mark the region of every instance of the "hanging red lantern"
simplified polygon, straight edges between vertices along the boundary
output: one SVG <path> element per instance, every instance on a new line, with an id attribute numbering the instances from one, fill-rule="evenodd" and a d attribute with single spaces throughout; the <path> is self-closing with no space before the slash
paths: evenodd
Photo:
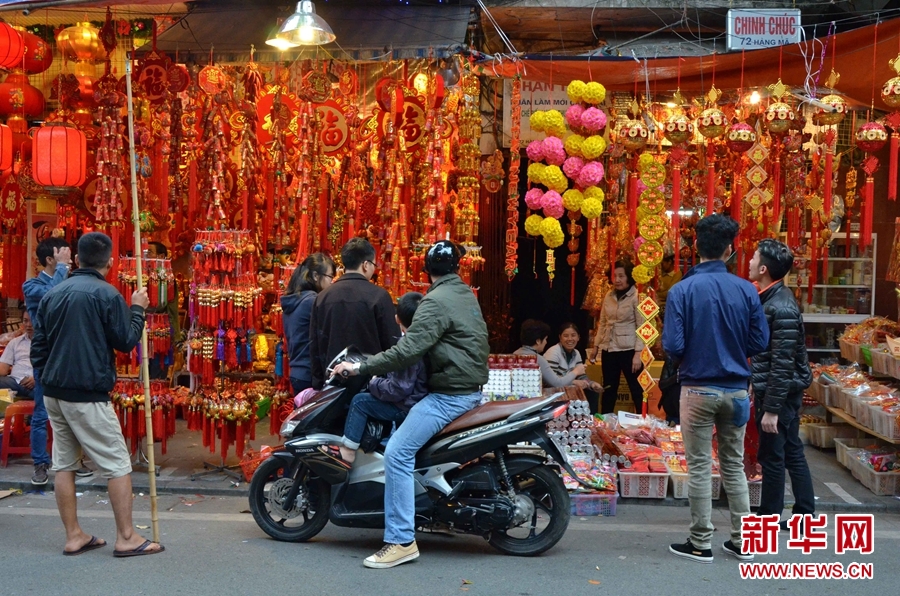
<path id="1" fill-rule="evenodd" d="M 52 48 L 48 42 L 22 28 L 16 27 L 23 40 L 24 46 L 24 53 L 21 66 L 27 74 L 37 74 L 45 72 L 49 68 L 53 61 L 53 53 Z"/>
<path id="2" fill-rule="evenodd" d="M 20 65 L 22 61 L 25 50 L 25 44 L 21 35 L 11 26 L 5 23 L 0 22 L 0 67 L 9 69 Z"/>
<path id="3" fill-rule="evenodd" d="M 12 167 L 14 154 L 14 145 L 12 129 L 6 125 L 0 124 L 0 171 L 5 171 Z"/>
<path id="4" fill-rule="evenodd" d="M 33 163 L 32 178 L 39 184 L 45 187 L 48 192 L 68 192 L 71 188 L 83 185 L 86 175 L 87 153 L 85 134 L 76 128 L 59 123 L 50 123 L 35 131 L 33 139 Z"/>
<path id="5" fill-rule="evenodd" d="M 26 75 L 20 69 L 10 73 L 0 87 L 0 115 L 39 116 L 44 112 L 44 97 L 40 90 L 30 84 Z"/>

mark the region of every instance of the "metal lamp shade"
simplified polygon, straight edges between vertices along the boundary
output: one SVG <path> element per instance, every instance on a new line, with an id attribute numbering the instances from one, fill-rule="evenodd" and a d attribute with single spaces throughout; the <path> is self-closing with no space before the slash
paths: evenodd
<path id="1" fill-rule="evenodd" d="M 309 0 L 304 0 L 298 3 L 296 12 L 286 19 L 279 29 L 277 38 L 296 45 L 324 45 L 335 40 L 336 36 L 330 26 L 321 17 L 316 14 L 313 2 Z"/>

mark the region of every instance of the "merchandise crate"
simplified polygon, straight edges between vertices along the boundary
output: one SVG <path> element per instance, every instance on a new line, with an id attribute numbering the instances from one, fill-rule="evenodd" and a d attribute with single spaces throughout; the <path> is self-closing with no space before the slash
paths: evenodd
<path id="1" fill-rule="evenodd" d="M 815 378 L 808 388 L 807 393 L 816 401 L 821 404 L 825 404 L 824 395 L 824 391 L 825 387 L 817 381 L 819 380 Z"/>
<path id="2" fill-rule="evenodd" d="M 669 473 L 635 473 L 619 470 L 620 496 L 624 498 L 665 498 L 667 490 Z"/>
<path id="3" fill-rule="evenodd" d="M 571 511 L 571 515 L 580 516 L 615 516 L 618 493 L 570 493 Z"/>
<path id="4" fill-rule="evenodd" d="M 853 474 L 862 484 L 876 495 L 881 496 L 891 496 L 900 494 L 900 473 L 894 472 L 879 473 L 864 463 L 855 458 L 850 458 L 851 470 Z"/>
<path id="5" fill-rule="evenodd" d="M 761 481 L 748 482 L 749 503 L 750 507 L 759 507 L 761 503 L 761 493 L 762 485 Z"/>
<path id="6" fill-rule="evenodd" d="M 678 499 L 688 499 L 688 487 L 689 473 L 674 472 L 670 470 L 669 473 L 672 481 L 673 493 L 673 498 Z M 721 491 L 721 476 L 713 473 L 711 481 L 711 496 L 712 500 L 719 500 Z"/>
<path id="7" fill-rule="evenodd" d="M 846 468 L 850 469 L 850 459 L 854 457 L 854 452 L 867 447 L 874 446 L 881 447 L 889 444 L 884 441 L 872 437 L 854 438 L 839 438 L 834 439 L 837 461 Z"/>
<path id="8" fill-rule="evenodd" d="M 871 353 L 872 365 L 872 370 L 876 373 L 887 375 L 890 373 L 889 359 L 893 358 L 889 353 L 882 351 L 877 351 L 873 350 Z"/>
<path id="9" fill-rule="evenodd" d="M 826 449 L 835 448 L 835 438 L 847 438 L 856 436 L 857 431 L 851 426 L 847 424 L 806 424 L 807 434 L 810 444 L 817 447 Z"/>
<path id="10" fill-rule="evenodd" d="M 889 413 L 878 407 L 870 407 L 874 431 L 891 440 L 900 440 L 900 419 L 896 413 Z"/>
<path id="11" fill-rule="evenodd" d="M 825 405 L 831 407 L 840 407 L 842 396 L 841 386 L 837 384 L 830 384 L 824 386 Z"/>

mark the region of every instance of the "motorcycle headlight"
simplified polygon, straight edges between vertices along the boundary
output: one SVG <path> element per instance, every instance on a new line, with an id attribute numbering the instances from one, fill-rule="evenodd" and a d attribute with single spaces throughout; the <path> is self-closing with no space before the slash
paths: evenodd
<path id="1" fill-rule="evenodd" d="M 288 418 L 284 421 L 282 425 L 279 433 L 282 438 L 288 439 L 293 436 L 293 432 L 296 427 L 300 422 L 299 418 L 297 419 Z"/>

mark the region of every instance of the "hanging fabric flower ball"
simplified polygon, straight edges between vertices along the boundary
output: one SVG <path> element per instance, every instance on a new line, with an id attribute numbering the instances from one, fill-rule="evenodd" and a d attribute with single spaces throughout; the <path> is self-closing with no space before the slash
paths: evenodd
<path id="1" fill-rule="evenodd" d="M 542 183 L 542 173 L 546 166 L 540 163 L 532 163 L 528 165 L 527 174 L 528 180 L 534 183 Z"/>
<path id="2" fill-rule="evenodd" d="M 576 102 L 568 108 L 565 115 L 566 120 L 570 127 L 571 128 L 580 128 L 582 125 L 582 116 L 585 111 L 584 107 Z"/>
<path id="3" fill-rule="evenodd" d="M 545 217 L 559 218 L 562 217 L 565 212 L 562 196 L 557 192 L 552 190 L 544 193 L 541 203 Z"/>
<path id="4" fill-rule="evenodd" d="M 868 122 L 860 126 L 856 134 L 856 145 L 862 150 L 870 153 L 879 151 L 884 146 L 888 139 L 888 135 L 884 126 L 876 122 Z"/>
<path id="5" fill-rule="evenodd" d="M 541 140 L 534 140 L 529 143 L 526 149 L 527 155 L 530 161 L 535 162 L 543 161 L 545 157 L 543 143 Z"/>
<path id="6" fill-rule="evenodd" d="M 564 147 L 568 155 L 573 156 L 582 156 L 582 149 L 585 139 L 581 135 L 574 134 L 567 137 L 564 143 Z"/>
<path id="7" fill-rule="evenodd" d="M 547 127 L 546 113 L 543 111 L 533 111 L 529 118 L 529 124 L 532 130 L 539 132 L 543 132 Z"/>
<path id="8" fill-rule="evenodd" d="M 587 130 L 591 132 L 598 132 L 607 126 L 607 117 L 604 111 L 595 107 L 591 107 L 583 111 L 581 118 L 581 125 Z"/>
<path id="9" fill-rule="evenodd" d="M 568 187 L 568 180 L 558 166 L 551 165 L 545 167 L 541 174 L 541 183 L 549 189 L 561 193 L 565 191 Z"/>
<path id="10" fill-rule="evenodd" d="M 566 159 L 562 168 L 566 176 L 570 179 L 576 179 L 581 170 L 585 164 L 584 160 L 581 157 L 573 156 Z"/>
<path id="11" fill-rule="evenodd" d="M 559 138 L 554 136 L 549 136 L 542 140 L 542 151 L 547 162 L 552 165 L 562 166 L 566 158 L 563 141 Z"/>
<path id="12" fill-rule="evenodd" d="M 531 188 L 526 193 L 524 197 L 525 202 L 528 208 L 532 210 L 537 210 L 541 208 L 542 204 L 542 199 L 544 192 L 541 188 Z"/>
<path id="13" fill-rule="evenodd" d="M 603 210 L 603 203 L 596 198 L 590 197 L 592 198 L 585 198 L 581 206 L 581 213 L 588 219 L 594 219 L 600 216 Z"/>
<path id="14" fill-rule="evenodd" d="M 557 110 L 549 110 L 544 113 L 545 130 L 565 130 L 565 121 L 563 115 Z"/>
<path id="15" fill-rule="evenodd" d="M 636 182 L 636 191 L 638 195 L 640 195 L 644 193 L 644 191 L 648 190 L 648 186 L 646 185 L 642 179 L 638 178 Z"/>
<path id="16" fill-rule="evenodd" d="M 606 94 L 606 89 L 602 84 L 595 82 L 588 82 L 585 86 L 582 96 L 583 100 L 588 104 L 597 105 L 604 102 Z"/>
<path id="17" fill-rule="evenodd" d="M 584 189 L 583 192 L 585 199 L 593 199 L 598 200 L 601 204 L 605 199 L 605 195 L 604 191 L 600 188 L 595 186 L 591 186 Z"/>
<path id="18" fill-rule="evenodd" d="M 534 214 L 527 217 L 525 221 L 525 230 L 527 234 L 533 236 L 537 236 L 541 235 L 541 225 L 543 217 L 537 214 Z"/>
<path id="19" fill-rule="evenodd" d="M 581 146 L 581 154 L 587 159 L 598 159 L 605 151 L 607 144 L 604 138 L 598 135 L 594 135 L 585 139 Z"/>
<path id="20" fill-rule="evenodd" d="M 741 122 L 732 125 L 728 130 L 726 134 L 725 141 L 726 146 L 731 150 L 735 152 L 742 153 L 747 151 L 757 142 L 757 136 L 755 131 L 751 125 Z"/>
<path id="21" fill-rule="evenodd" d="M 653 273 L 651 269 L 641 263 L 640 265 L 635 266 L 632 272 L 632 276 L 636 283 L 643 285 L 649 283 L 653 277 Z"/>
<path id="22" fill-rule="evenodd" d="M 582 80 L 572 80 L 567 87 L 567 95 L 570 101 L 576 104 L 581 102 L 587 85 Z"/>
<path id="23" fill-rule="evenodd" d="M 577 178 L 576 183 L 583 188 L 597 185 L 603 180 L 605 173 L 602 163 L 598 162 L 588 162 L 581 170 Z"/>
<path id="24" fill-rule="evenodd" d="M 584 196 L 582 192 L 576 189 L 570 189 L 565 192 L 562 197 L 563 205 L 567 211 L 579 211 L 581 208 L 584 200 Z"/>
<path id="25" fill-rule="evenodd" d="M 555 248 L 562 245 L 564 241 L 564 235 L 559 220 L 548 216 L 541 221 L 540 226 L 541 235 L 546 245 L 550 248 Z"/>

